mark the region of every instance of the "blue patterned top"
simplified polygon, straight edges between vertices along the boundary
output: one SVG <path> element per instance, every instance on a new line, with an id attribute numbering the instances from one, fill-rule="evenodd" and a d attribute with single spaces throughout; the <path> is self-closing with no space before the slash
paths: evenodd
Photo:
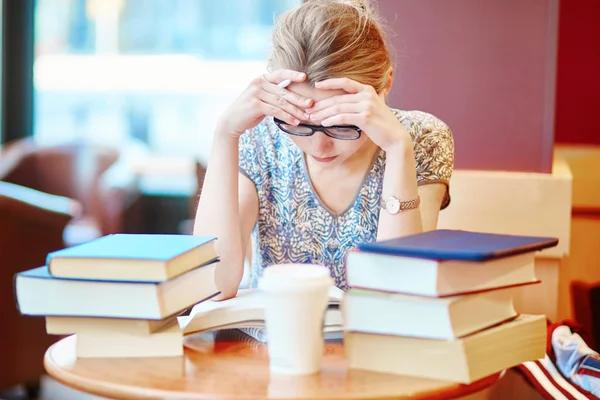
<path id="1" fill-rule="evenodd" d="M 338 288 L 347 290 L 344 269 L 344 257 L 347 251 L 364 242 L 376 241 L 385 163 L 385 152 L 380 150 L 375 156 L 351 205 L 341 213 L 334 213 L 323 204 L 315 192 L 308 174 L 304 154 L 285 133 L 278 129 L 271 117 L 267 117 L 256 127 L 246 132 L 239 138 L 239 170 L 256 185 L 259 202 L 259 210 L 257 223 L 252 232 L 252 264 L 249 280 L 249 287 L 255 287 L 264 267 L 281 263 L 310 263 L 328 266 Z M 418 111 L 404 111 L 391 109 L 413 138 L 418 184 L 440 182 L 448 185 L 452 170 L 454 150 L 452 133 L 446 124 L 430 114 Z M 441 208 L 446 208 L 450 201 L 448 189 Z"/>

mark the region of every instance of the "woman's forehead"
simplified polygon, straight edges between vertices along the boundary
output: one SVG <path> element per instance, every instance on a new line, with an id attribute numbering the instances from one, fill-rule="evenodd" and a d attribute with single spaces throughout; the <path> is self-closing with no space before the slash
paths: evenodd
<path id="1" fill-rule="evenodd" d="M 314 88 L 313 86 L 305 82 L 299 83 L 293 83 L 288 86 L 287 89 L 297 94 L 315 101 L 319 101 L 336 95 L 346 94 L 346 92 L 342 90 L 323 90 Z"/>

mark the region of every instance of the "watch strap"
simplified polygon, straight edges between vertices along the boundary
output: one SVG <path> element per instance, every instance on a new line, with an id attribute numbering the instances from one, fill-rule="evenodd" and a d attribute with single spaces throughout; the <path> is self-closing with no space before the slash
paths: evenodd
<path id="1" fill-rule="evenodd" d="M 404 201 L 400 201 L 397 197 L 391 196 L 386 198 L 382 198 L 381 203 L 381 207 L 391 214 L 395 214 L 399 212 L 418 208 L 420 205 L 420 198 L 419 194 L 416 198 Z"/>
<path id="2" fill-rule="evenodd" d="M 406 210 L 415 209 L 419 207 L 420 205 L 420 195 L 419 195 L 415 198 L 410 200 L 404 201 L 400 201 L 400 210 L 402 211 Z"/>

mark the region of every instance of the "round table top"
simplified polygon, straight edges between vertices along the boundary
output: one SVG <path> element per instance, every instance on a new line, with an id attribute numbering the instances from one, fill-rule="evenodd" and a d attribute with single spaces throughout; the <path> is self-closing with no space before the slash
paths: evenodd
<path id="1" fill-rule="evenodd" d="M 105 397 L 121 399 L 144 399 L 167 398 L 190 399 L 262 399 L 266 398 L 343 399 L 429 399 L 458 397 L 482 390 L 498 380 L 498 374 L 468 385 L 442 381 L 348 369 L 342 342 L 327 342 L 322 369 L 319 374 L 298 377 L 269 374 L 267 347 L 237 331 L 216 331 L 186 337 L 184 355 L 177 357 L 149 358 L 76 358 L 76 339 L 74 335 L 63 339 L 51 346 L 45 354 L 44 365 L 49 375 L 59 382 L 82 391 Z"/>

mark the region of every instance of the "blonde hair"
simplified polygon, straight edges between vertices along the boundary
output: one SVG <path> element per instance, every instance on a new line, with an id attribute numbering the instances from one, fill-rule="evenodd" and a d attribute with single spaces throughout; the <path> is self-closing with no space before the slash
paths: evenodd
<path id="1" fill-rule="evenodd" d="M 282 15 L 275 25 L 272 37 L 273 47 L 268 69 L 283 68 L 305 72 L 310 84 L 329 78 L 346 77 L 371 86 L 379 93 L 384 90 L 389 81 L 392 68 L 392 55 L 381 24 L 376 14 L 370 6 L 368 1 L 334 0 L 315 0 L 307 1 Z"/>

